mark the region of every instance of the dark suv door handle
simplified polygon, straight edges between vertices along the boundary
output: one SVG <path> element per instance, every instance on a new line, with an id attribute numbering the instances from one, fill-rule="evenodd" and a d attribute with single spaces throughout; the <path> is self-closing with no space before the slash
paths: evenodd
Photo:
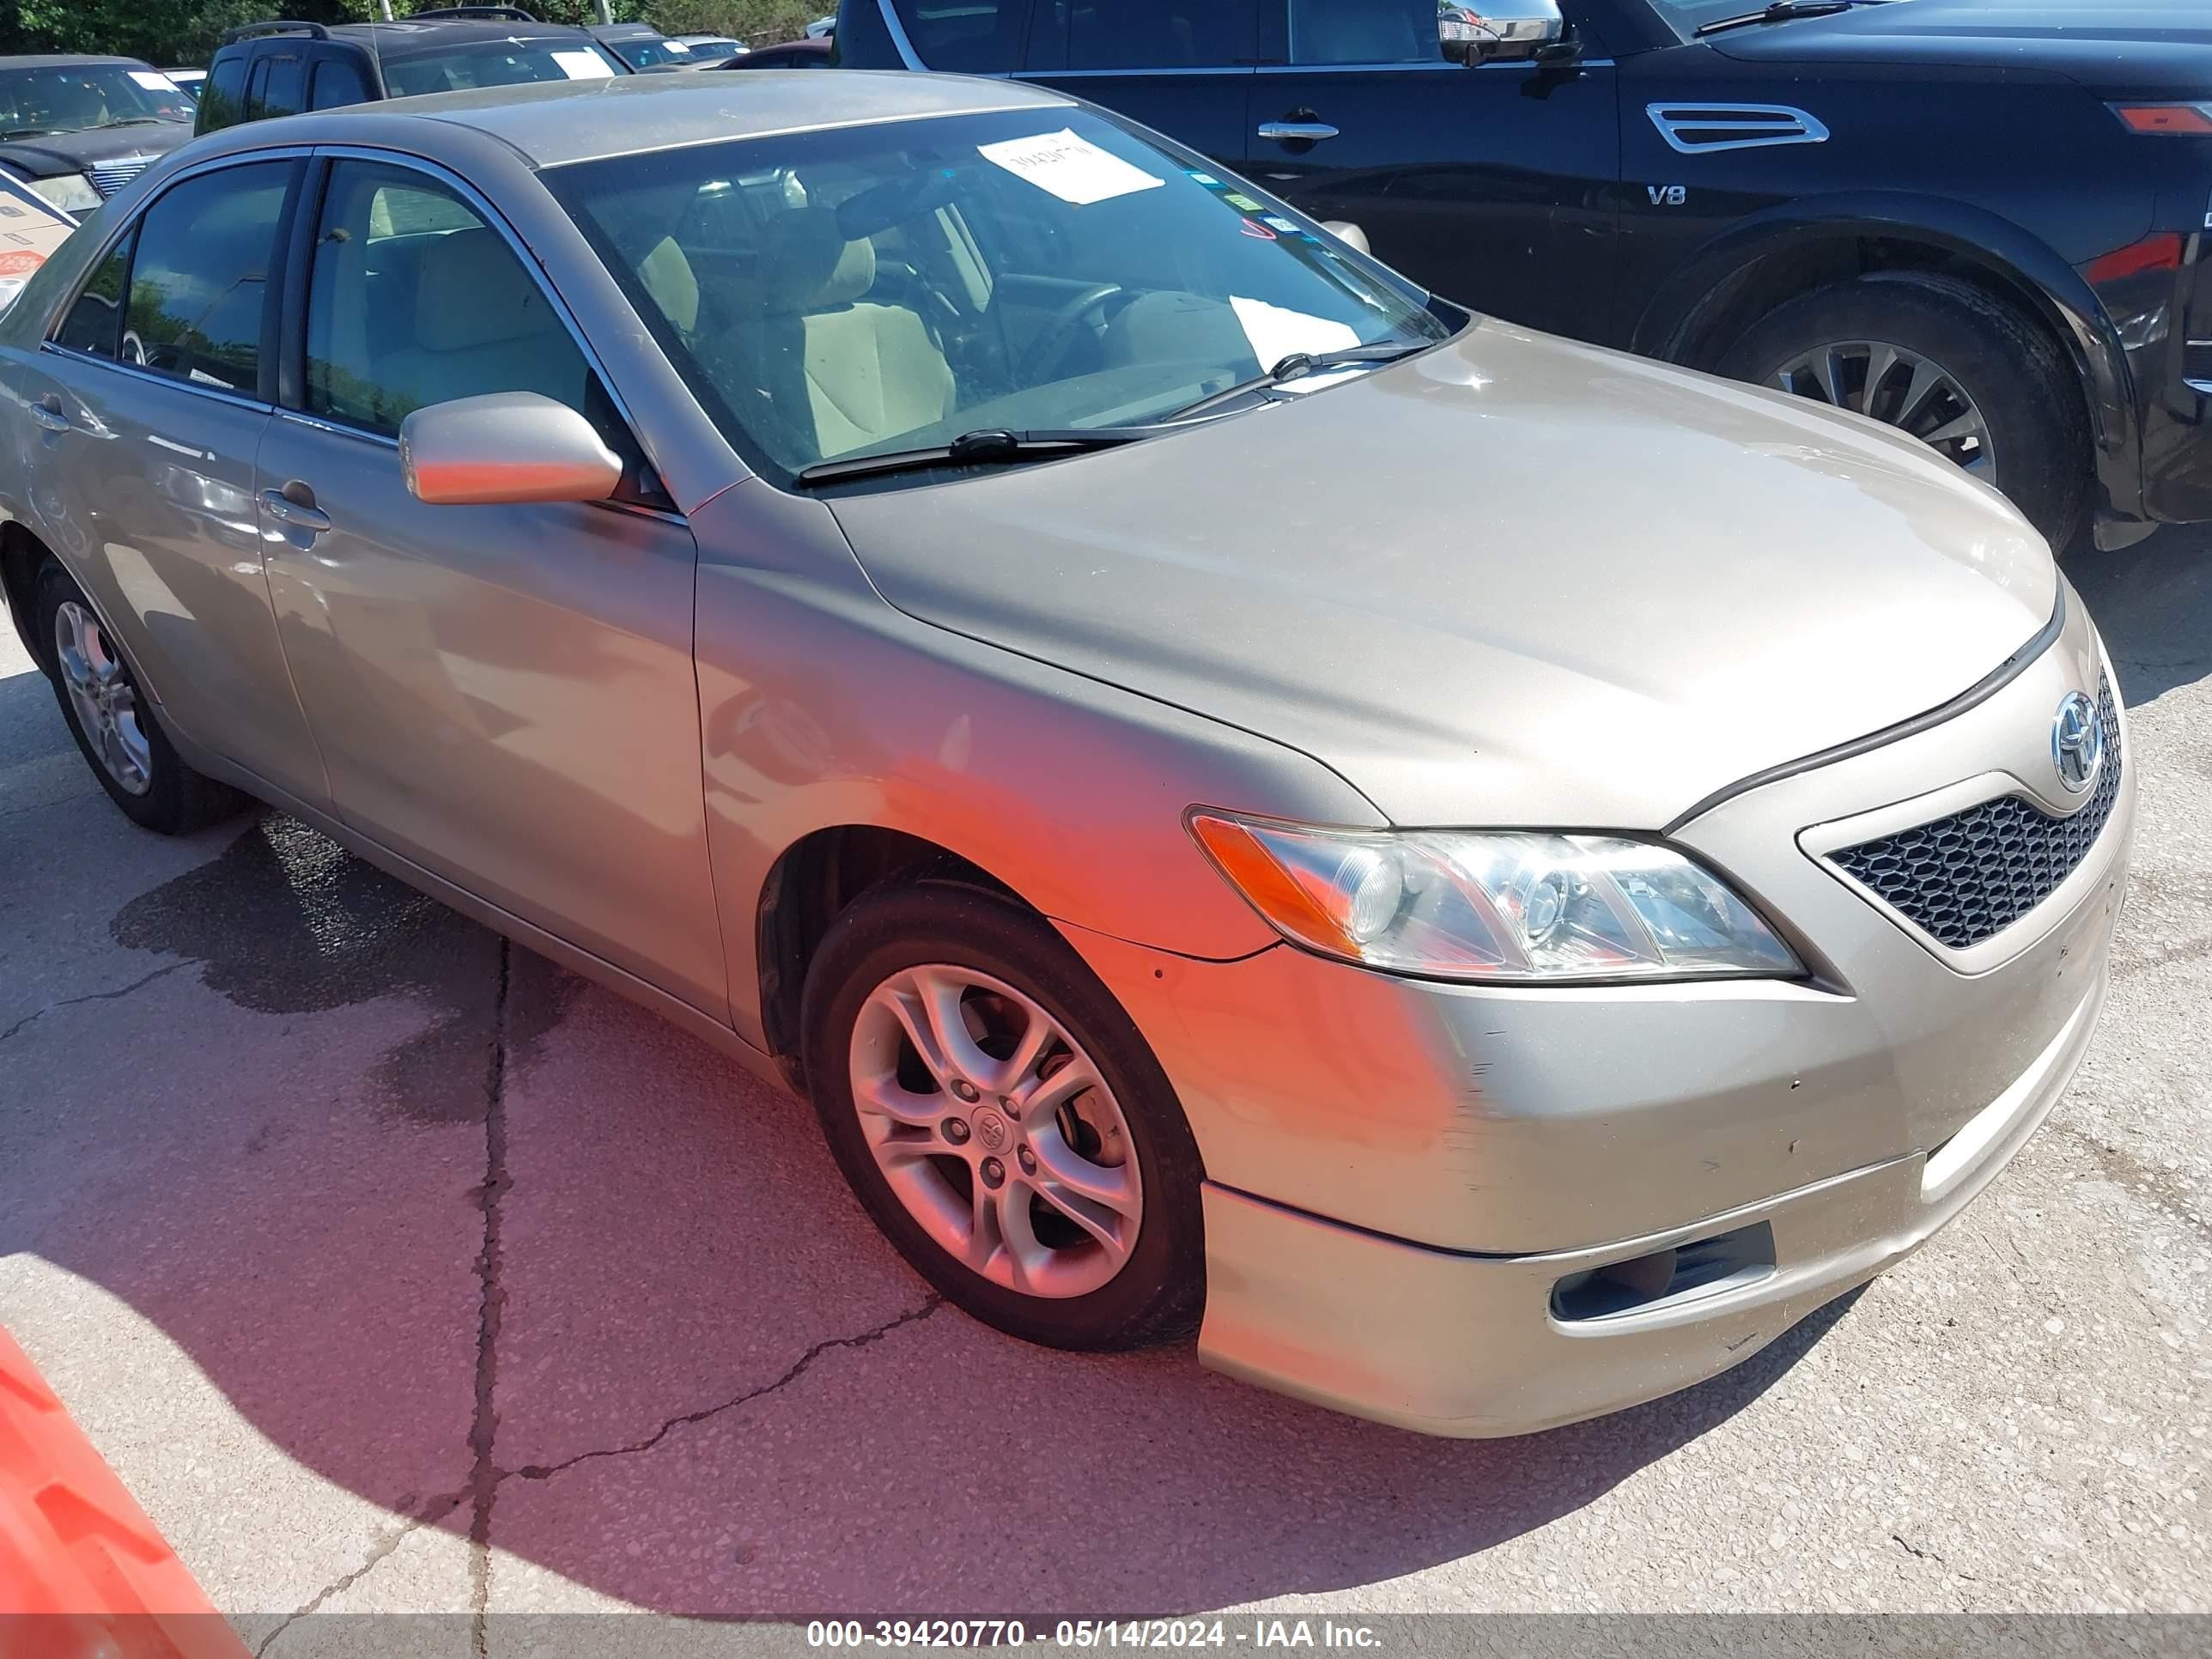
<path id="1" fill-rule="evenodd" d="M 1313 143 L 1339 137 L 1339 128 L 1316 120 L 1279 120 L 1265 123 L 1257 128 L 1257 136 L 1263 139 L 1281 143 Z"/>
<path id="2" fill-rule="evenodd" d="M 56 395 L 50 393 L 29 405 L 29 414 L 33 422 L 48 431 L 58 433 L 70 431 L 72 424 Z"/>
<path id="3" fill-rule="evenodd" d="M 290 480 L 281 489 L 264 489 L 260 498 L 270 516 L 281 523 L 311 534 L 326 532 L 333 527 L 330 516 L 315 506 L 313 489 L 301 480 Z"/>

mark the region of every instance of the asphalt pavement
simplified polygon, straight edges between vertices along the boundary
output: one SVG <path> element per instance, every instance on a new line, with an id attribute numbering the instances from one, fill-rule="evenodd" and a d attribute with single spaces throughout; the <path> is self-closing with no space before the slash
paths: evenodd
<path id="1" fill-rule="evenodd" d="M 274 814 L 169 842 L 135 830 L 101 796 L 13 637 L 0 641 L 0 1316 L 222 1608 L 271 1655 L 313 1635 L 303 1612 L 492 1613 L 623 1607 L 706 1615 L 1378 1610 L 2167 1610 L 2212 1607 L 2207 1327 L 2212 1306 L 2212 532 L 2168 531 L 2131 550 L 2069 561 L 2118 660 L 2142 787 L 2140 842 L 2104 1024 L 2077 1084 L 2027 1151 L 1955 1225 L 1917 1257 L 1721 1379 L 1617 1417 L 1510 1442 L 1441 1443 L 1336 1417 L 1202 1372 L 1188 1350 L 1092 1358 L 1032 1350 L 937 1304 L 874 1232 L 842 1184 L 807 1109 L 636 1008 L 502 942 Z M 424 1651 L 499 1650 L 501 1626 L 461 1618 L 422 1625 Z"/>

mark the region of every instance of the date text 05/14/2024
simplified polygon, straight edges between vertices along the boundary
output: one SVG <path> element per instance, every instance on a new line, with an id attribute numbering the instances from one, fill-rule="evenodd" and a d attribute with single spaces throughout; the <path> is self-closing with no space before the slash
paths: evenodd
<path id="1" fill-rule="evenodd" d="M 1370 1626 L 1328 1620 L 1285 1619 L 1260 1616 L 1234 1621 L 1219 1618 L 1056 1620 L 1048 1626 L 1010 1619 L 837 1620 L 810 1621 L 805 1632 L 808 1647 L 836 1649 L 977 1648 L 1048 1646 L 1059 1649 L 1128 1648 L 1321 1648 L 1374 1650 L 1380 1645 L 1379 1633 Z"/>

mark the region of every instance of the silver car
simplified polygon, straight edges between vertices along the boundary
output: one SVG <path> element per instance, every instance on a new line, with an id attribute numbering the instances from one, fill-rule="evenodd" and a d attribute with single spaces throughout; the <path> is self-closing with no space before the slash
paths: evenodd
<path id="1" fill-rule="evenodd" d="M 1468 317 L 1261 192 L 1112 116 L 1019 83 L 858 75 L 623 79 L 437 96 L 251 125 L 192 145 L 95 215 L 0 325 L 0 564 L 11 610 L 107 793 L 142 825 L 179 832 L 250 794 L 809 1096 L 854 1190 L 915 1270 L 979 1319 L 1039 1343 L 1106 1349 L 1190 1332 L 1207 1364 L 1348 1412 L 1449 1435 L 1512 1433 L 1621 1407 L 1718 1372 L 1920 1244 L 1997 1172 L 2051 1108 L 2091 1038 L 2125 872 L 2135 793 L 2112 671 L 2093 625 L 2037 538 L 1999 497 L 1898 434 L 1790 398 Z"/>

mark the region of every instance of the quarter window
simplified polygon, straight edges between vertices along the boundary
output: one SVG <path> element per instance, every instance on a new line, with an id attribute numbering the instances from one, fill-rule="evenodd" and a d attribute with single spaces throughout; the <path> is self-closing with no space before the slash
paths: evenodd
<path id="1" fill-rule="evenodd" d="M 395 435 L 407 414 L 426 405 L 483 394 L 517 392 L 539 392 L 584 414 L 625 461 L 630 498 L 653 501 L 654 490 L 636 445 L 544 290 L 498 232 L 459 195 L 422 173 L 372 162 L 344 161 L 332 166 L 318 229 L 307 292 L 304 407 L 310 414 L 381 434 Z"/>
<path id="2" fill-rule="evenodd" d="M 116 357 L 121 333 L 132 239 L 128 235 L 94 269 L 53 337 L 55 343 L 66 348 L 110 359 Z"/>
<path id="3" fill-rule="evenodd" d="M 246 164 L 187 179 L 169 190 L 146 213 L 137 233 L 119 355 L 125 360 L 181 380 L 252 396 L 257 395 L 265 299 L 294 163 L 288 161 Z"/>
<path id="4" fill-rule="evenodd" d="M 212 67 L 196 110 L 196 131 L 205 133 L 234 125 L 243 118 L 243 98 L 246 58 L 241 52 L 225 58 L 219 57 Z"/>

